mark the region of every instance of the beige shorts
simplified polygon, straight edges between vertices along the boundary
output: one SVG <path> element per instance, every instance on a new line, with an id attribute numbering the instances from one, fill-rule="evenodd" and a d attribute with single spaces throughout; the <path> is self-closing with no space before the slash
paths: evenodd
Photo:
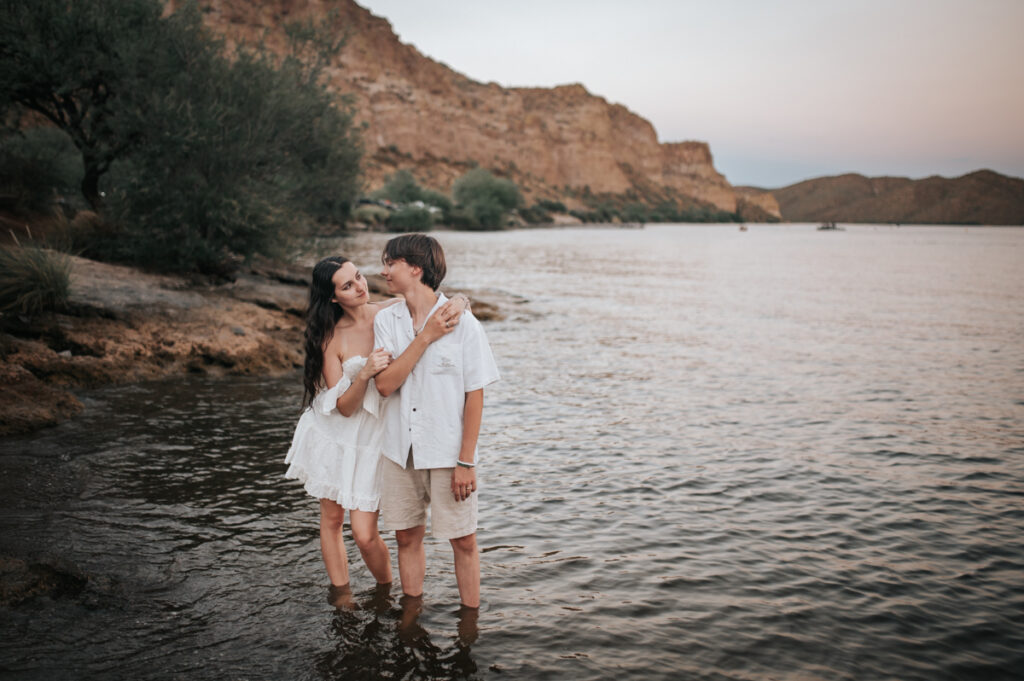
<path id="1" fill-rule="evenodd" d="M 380 525 L 383 530 L 403 530 L 427 524 L 427 508 L 430 508 L 431 535 L 439 539 L 454 539 L 475 533 L 477 528 L 478 495 L 475 491 L 464 501 L 456 501 L 451 489 L 453 468 L 441 468 L 417 470 L 412 468 L 411 454 L 405 469 L 384 456 L 381 471 L 381 506 Z"/>

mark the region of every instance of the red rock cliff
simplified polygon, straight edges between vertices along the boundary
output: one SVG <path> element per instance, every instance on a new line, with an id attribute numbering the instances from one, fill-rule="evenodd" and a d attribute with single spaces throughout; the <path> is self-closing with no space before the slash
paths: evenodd
<path id="1" fill-rule="evenodd" d="M 738 210 L 737 196 L 732 186 L 714 168 L 709 146 L 702 142 L 659 144 L 654 126 L 622 105 L 610 103 L 577 84 L 550 88 L 508 88 L 473 81 L 445 65 L 423 56 L 415 47 L 400 42 L 388 22 L 349 0 L 269 0 L 258 4 L 243 0 L 201 0 L 206 23 L 233 42 L 265 40 L 271 47 L 283 46 L 283 24 L 296 19 L 321 19 L 334 13 L 333 29 L 348 36 L 346 45 L 328 72 L 332 88 L 352 96 L 359 120 L 365 122 L 366 176 L 371 189 L 397 168 L 410 168 L 421 182 L 438 189 L 449 190 L 453 181 L 474 163 L 515 180 L 529 197 L 565 198 L 565 187 L 619 195 L 631 190 L 643 195 L 659 194 L 705 203 L 730 212 Z M 762 203 L 773 204 L 770 194 Z"/>

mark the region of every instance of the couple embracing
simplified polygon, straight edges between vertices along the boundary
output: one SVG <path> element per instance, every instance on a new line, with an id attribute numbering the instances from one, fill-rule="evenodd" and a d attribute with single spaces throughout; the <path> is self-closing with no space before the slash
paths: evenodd
<path id="1" fill-rule="evenodd" d="M 422 597 L 425 569 L 424 539 L 429 508 L 432 535 L 451 541 L 456 579 L 462 606 L 476 609 L 480 603 L 480 565 L 476 540 L 477 508 L 476 445 L 481 423 L 484 387 L 500 378 L 482 326 L 468 310 L 468 299 L 460 294 L 449 300 L 437 290 L 446 273 L 445 256 L 437 240 L 419 233 L 392 238 L 383 249 L 383 273 L 391 293 L 403 296 L 377 303 L 369 302 L 367 281 L 351 261 L 329 256 L 314 267 L 307 315 L 304 407 L 287 458 L 286 477 L 300 480 L 308 493 L 320 500 L 320 539 L 322 555 L 331 584 L 328 599 L 337 606 L 351 605 L 352 599 L 342 527 L 346 508 L 355 543 L 380 588 L 388 589 L 392 579 L 390 554 L 378 531 L 378 516 L 383 529 L 395 531 L 402 591 L 409 599 Z"/>

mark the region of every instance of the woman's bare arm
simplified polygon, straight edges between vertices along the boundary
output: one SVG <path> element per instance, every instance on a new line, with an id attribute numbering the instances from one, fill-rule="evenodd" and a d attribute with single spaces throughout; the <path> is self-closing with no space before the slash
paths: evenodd
<path id="1" fill-rule="evenodd" d="M 378 349 L 372 352 L 365 365 L 353 379 L 350 385 L 337 399 L 336 407 L 342 415 L 348 417 L 353 415 L 361 406 L 369 381 L 383 368 L 390 362 L 390 354 Z M 343 358 L 340 353 L 340 344 L 335 341 L 341 340 L 336 337 L 328 346 L 324 353 L 324 365 L 323 374 L 328 386 L 335 386 L 343 378 Z"/>

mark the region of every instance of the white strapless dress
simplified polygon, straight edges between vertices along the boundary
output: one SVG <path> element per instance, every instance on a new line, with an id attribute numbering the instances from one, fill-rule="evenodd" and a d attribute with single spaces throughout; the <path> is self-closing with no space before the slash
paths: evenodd
<path id="1" fill-rule="evenodd" d="M 329 499 L 350 510 L 378 511 L 380 496 L 380 466 L 382 459 L 383 423 L 380 419 L 383 400 L 372 380 L 368 384 L 361 408 L 350 417 L 343 416 L 336 408 L 337 398 L 347 390 L 356 374 L 364 367 L 367 357 L 357 356 L 343 362 L 343 376 L 335 386 L 320 391 L 299 419 L 285 463 L 289 465 L 284 477 L 301 481 L 309 495 Z"/>

